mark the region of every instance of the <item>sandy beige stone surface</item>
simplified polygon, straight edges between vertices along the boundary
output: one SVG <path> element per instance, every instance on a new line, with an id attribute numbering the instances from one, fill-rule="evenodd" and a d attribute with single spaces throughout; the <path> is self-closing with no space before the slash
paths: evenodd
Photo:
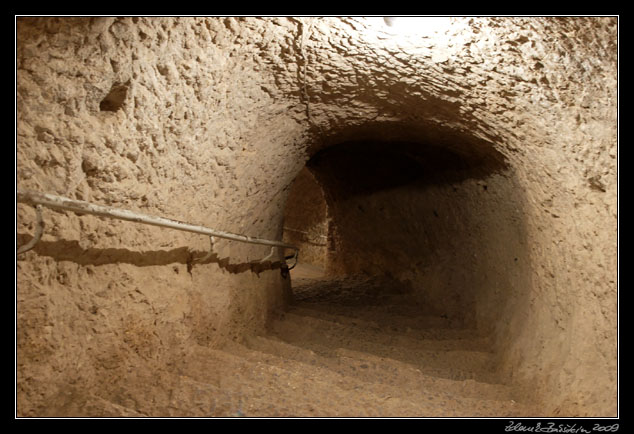
<path id="1" fill-rule="evenodd" d="M 400 287 L 423 316 L 434 316 L 488 335 L 499 380 L 536 404 L 540 416 L 616 416 L 617 405 L 617 17 L 529 17 L 451 18 L 450 25 L 426 36 L 394 35 L 378 19 L 321 17 L 218 18 L 214 17 L 17 17 L 16 22 L 17 186 L 269 239 L 282 239 L 286 204 L 293 181 L 307 162 L 324 193 L 329 215 L 326 282 L 346 282 L 346 276 L 359 275 Z M 359 409 L 377 389 L 341 389 L 329 400 L 330 383 L 314 383 L 316 402 L 297 401 L 290 391 L 280 408 L 267 400 L 283 387 L 273 379 L 289 366 L 270 361 L 256 382 L 252 353 L 236 354 L 220 349 L 281 330 L 274 314 L 290 305 L 292 276 L 285 278 L 278 267 L 256 264 L 270 249 L 219 240 L 209 261 L 195 262 L 209 251 L 209 240 L 202 236 L 112 220 L 44 209 L 45 231 L 41 242 L 16 260 L 17 416 L 96 415 L 249 415 L 234 392 L 241 391 L 257 411 L 250 415 L 330 415 L 348 398 Z M 17 246 L 27 243 L 36 226 L 33 208 L 17 204 Z M 450 401 L 450 414 L 496 413 L 490 404 Z M 401 397 L 372 414 L 418 414 L 416 404 Z M 294 366 L 296 388 L 312 382 L 310 369 Z M 246 373 L 227 386 L 210 379 L 230 377 L 242 365 Z M 219 371 L 196 377 L 215 356 Z M 271 385 L 271 394 L 257 395 L 258 380 Z M 439 414 L 448 406 L 430 406 L 426 415 Z M 341 298 L 333 297 L 330 312 L 334 315 Z"/>
<path id="2" fill-rule="evenodd" d="M 299 173 L 290 187 L 284 217 L 283 241 L 299 247 L 301 252 L 301 264 L 324 268 L 328 266 L 328 258 L 329 236 L 331 220 L 323 190 L 310 170 L 306 166 Z"/>

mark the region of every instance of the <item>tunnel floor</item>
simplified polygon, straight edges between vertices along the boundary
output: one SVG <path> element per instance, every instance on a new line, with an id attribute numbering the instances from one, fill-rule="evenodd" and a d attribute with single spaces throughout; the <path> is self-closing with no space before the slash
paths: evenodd
<path id="1" fill-rule="evenodd" d="M 502 383 L 494 368 L 494 358 L 489 339 L 472 329 L 463 328 L 442 317 L 421 316 L 409 292 L 384 279 L 380 280 L 364 277 L 328 278 L 316 267 L 298 265 L 292 272 L 294 299 L 288 309 L 275 315 L 265 335 L 249 337 L 240 342 L 232 342 L 220 348 L 194 346 L 167 371 L 135 373 L 89 399 L 69 396 L 66 401 L 72 404 L 62 412 L 69 415 L 181 417 L 536 417 L 535 406 L 523 401 L 514 389 Z M 83 408 L 75 407 L 81 401 Z"/>
<path id="2" fill-rule="evenodd" d="M 290 389 L 278 397 L 281 407 L 275 410 L 279 416 L 400 417 L 499 417 L 535 416 L 535 408 L 525 401 L 510 387 L 502 383 L 496 371 L 489 338 L 445 317 L 420 315 L 421 307 L 407 288 L 389 279 L 361 276 L 327 277 L 319 267 L 300 264 L 293 272 L 293 301 L 289 309 L 272 322 L 267 335 L 250 339 L 238 348 L 235 354 L 291 373 Z"/>

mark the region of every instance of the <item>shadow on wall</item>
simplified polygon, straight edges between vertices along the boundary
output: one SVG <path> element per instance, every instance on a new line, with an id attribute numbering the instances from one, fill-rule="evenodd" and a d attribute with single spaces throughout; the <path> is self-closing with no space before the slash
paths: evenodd
<path id="1" fill-rule="evenodd" d="M 421 313 L 446 316 L 467 326 L 477 323 L 485 328 L 497 328 L 498 310 L 520 309 L 530 286 L 530 264 L 525 238 L 523 194 L 516 184 L 512 169 L 501 154 L 491 145 L 472 147 L 458 146 L 452 147 L 410 142 L 390 142 L 364 140 L 348 142 L 328 147 L 312 156 L 307 165 L 323 188 L 331 219 L 328 273 L 334 275 L 360 274 L 387 277 L 407 286 L 420 302 Z"/>
<path id="2" fill-rule="evenodd" d="M 141 267 L 174 264 L 187 264 L 190 273 L 194 266 L 214 263 L 229 273 L 237 274 L 249 271 L 259 274 L 264 271 L 285 268 L 286 264 L 280 261 L 254 261 L 238 263 L 232 263 L 229 257 L 221 258 L 215 253 L 208 255 L 209 252 L 199 251 L 194 251 L 187 247 L 181 247 L 169 250 L 139 251 L 117 248 L 107 248 L 103 249 L 82 247 L 78 240 L 61 240 L 57 241 L 39 241 L 32 251 L 41 256 L 51 257 L 57 261 L 70 261 L 83 266 L 90 265 L 97 266 L 111 264 L 129 264 Z M 28 243 L 32 237 L 25 234 L 17 234 L 17 242 L 18 246 Z"/>

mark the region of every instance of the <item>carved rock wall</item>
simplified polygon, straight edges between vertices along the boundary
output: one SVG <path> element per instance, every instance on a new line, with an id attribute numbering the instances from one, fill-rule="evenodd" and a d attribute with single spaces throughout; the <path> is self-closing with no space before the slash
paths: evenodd
<path id="1" fill-rule="evenodd" d="M 613 416 L 616 412 L 617 18 L 453 18 L 451 26 L 426 36 L 392 35 L 375 20 L 359 18 L 22 18 L 17 18 L 17 186 L 182 220 L 232 232 L 280 240 L 285 206 L 291 183 L 306 162 L 328 148 L 347 143 L 417 143 L 434 160 L 448 150 L 466 165 L 439 172 L 443 182 L 424 182 L 415 189 L 392 186 L 333 205 L 337 244 L 350 260 L 342 271 L 393 271 L 395 277 L 409 282 L 437 310 L 451 281 L 451 313 L 468 306 L 469 320 L 496 331 L 506 373 L 542 401 L 548 415 Z M 192 261 L 209 250 L 209 241 L 199 236 L 89 216 L 45 211 L 46 233 L 37 247 L 17 260 L 18 414 L 35 415 L 63 399 L 63 389 L 70 384 L 99 388 L 132 374 L 140 366 L 161 371 L 192 341 L 209 345 L 264 330 L 270 310 L 284 305 L 291 286 L 277 269 L 254 268 L 251 262 L 269 254 L 267 248 L 219 241 L 214 259 L 202 264 Z M 388 218 L 408 223 L 378 231 L 388 255 L 356 243 Z M 17 205 L 17 242 L 25 243 L 33 231 L 34 213 L 29 207 Z M 359 205 L 369 207 L 369 217 L 356 219 L 355 232 L 340 218 Z M 343 192 L 328 175 L 338 171 L 326 167 L 324 189 L 335 197 Z M 496 161 L 495 170 L 474 170 L 483 155 Z M 380 207 L 395 210 L 380 218 Z M 451 169 L 465 172 L 452 179 Z"/>

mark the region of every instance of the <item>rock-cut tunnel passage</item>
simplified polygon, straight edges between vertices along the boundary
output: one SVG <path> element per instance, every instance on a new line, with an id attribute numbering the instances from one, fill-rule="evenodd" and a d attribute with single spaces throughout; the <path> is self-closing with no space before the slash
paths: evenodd
<path id="1" fill-rule="evenodd" d="M 613 416 L 618 414 L 617 217 L 618 17 L 351 17 L 16 17 L 16 177 L 18 189 L 202 227 L 237 237 L 219 239 L 208 231 L 179 231 L 65 209 L 38 211 L 24 201 L 16 204 L 16 247 L 30 247 L 16 254 L 16 413 L 20 416 L 343 416 L 490 417 Z M 300 246 L 299 264 L 288 272 L 291 263 L 279 242 Z"/>
<path id="2" fill-rule="evenodd" d="M 290 190 L 285 213 L 285 240 L 298 244 L 305 254 L 292 272 L 293 301 L 290 310 L 272 325 L 273 335 L 291 345 L 328 357 L 334 352 L 352 358 L 365 368 L 365 380 L 381 384 L 389 383 L 385 375 L 391 368 L 401 376 L 404 365 L 419 371 L 422 376 L 415 381 L 445 382 L 451 388 L 469 379 L 475 382 L 469 396 L 483 399 L 469 404 L 473 414 L 492 414 L 509 404 L 512 414 L 530 414 L 528 407 L 512 407 L 511 402 L 522 400 L 502 387 L 504 381 L 498 366 L 502 348 L 494 337 L 511 335 L 509 317 L 502 312 L 513 311 L 525 301 L 530 269 L 522 217 L 523 195 L 515 183 L 512 170 L 495 148 L 484 143 L 469 147 L 467 153 L 460 144 L 438 145 L 423 143 L 362 140 L 345 142 L 330 146 L 314 154 L 296 178 Z M 498 387 L 502 404 L 493 405 L 486 400 L 486 387 Z"/>
<path id="3" fill-rule="evenodd" d="M 470 147 L 467 153 L 461 147 L 407 142 L 379 142 L 365 140 L 340 143 L 317 152 L 298 175 L 291 189 L 286 207 L 285 239 L 301 246 L 302 255 L 293 280 L 295 299 L 307 297 L 336 297 L 331 301 L 350 302 L 345 297 L 361 297 L 341 291 L 336 284 L 314 286 L 306 293 L 308 276 L 345 280 L 353 277 L 384 282 L 373 289 L 374 303 L 394 292 L 409 294 L 410 307 L 422 315 L 435 315 L 449 319 L 456 325 L 476 326 L 477 313 L 486 307 L 490 286 L 502 292 L 499 302 L 505 297 L 514 298 L 527 283 L 527 258 L 522 215 L 522 192 L 513 182 L 513 175 L 503 157 L 491 146 Z M 492 324 L 480 317 L 480 326 L 490 329 Z"/>

